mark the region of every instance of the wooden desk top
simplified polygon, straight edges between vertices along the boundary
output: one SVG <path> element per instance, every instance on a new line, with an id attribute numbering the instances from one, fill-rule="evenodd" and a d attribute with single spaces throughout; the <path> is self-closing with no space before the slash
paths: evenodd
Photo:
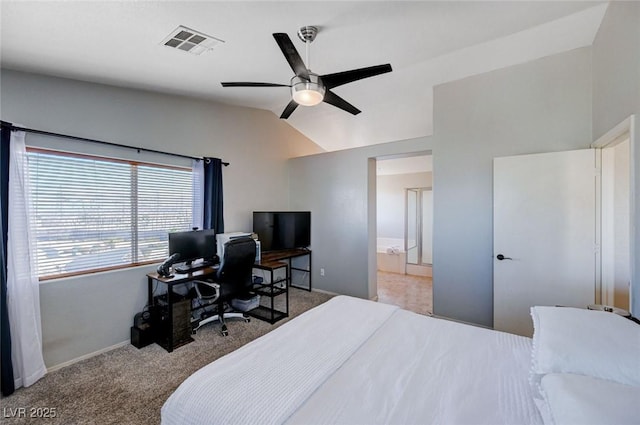
<path id="1" fill-rule="evenodd" d="M 267 260 L 261 259 L 261 261 L 254 264 L 255 269 L 256 268 L 269 270 L 272 269 L 276 269 L 284 267 L 288 267 L 288 264 L 284 262 L 273 260 Z"/>
<path id="2" fill-rule="evenodd" d="M 147 275 L 148 277 L 159 281 L 164 283 L 171 284 L 183 283 L 191 280 L 195 280 L 201 278 L 205 278 L 212 275 L 216 273 L 219 267 L 207 267 L 202 269 L 196 270 L 190 273 L 181 274 L 176 272 L 172 277 L 164 277 L 160 276 L 157 272 L 148 273 Z"/>
<path id="3" fill-rule="evenodd" d="M 311 250 L 305 249 L 291 249 L 287 250 L 270 251 L 261 253 L 261 263 L 272 261 L 282 260 L 295 257 L 311 254 Z"/>
<path id="4" fill-rule="evenodd" d="M 287 266 L 289 265 L 281 261 L 291 258 L 310 254 L 312 251 L 305 249 L 292 249 L 288 250 L 273 251 L 261 253 L 261 261 L 254 264 L 256 268 L 275 269 Z M 175 284 L 182 283 L 201 278 L 209 277 L 217 272 L 218 266 L 214 267 L 208 267 L 184 274 L 176 273 L 171 277 L 160 277 L 157 272 L 148 273 L 146 277 L 168 284 Z"/>

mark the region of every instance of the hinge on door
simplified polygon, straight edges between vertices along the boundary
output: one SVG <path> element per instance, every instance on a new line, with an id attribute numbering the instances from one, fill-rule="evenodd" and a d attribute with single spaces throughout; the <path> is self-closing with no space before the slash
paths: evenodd
<path id="1" fill-rule="evenodd" d="M 596 244 L 598 243 L 594 244 L 594 252 L 595 254 L 599 254 L 600 252 L 600 244 Z"/>
<path id="2" fill-rule="evenodd" d="M 600 176 L 602 171 L 603 170 L 599 167 L 595 167 L 594 170 L 595 176 Z"/>

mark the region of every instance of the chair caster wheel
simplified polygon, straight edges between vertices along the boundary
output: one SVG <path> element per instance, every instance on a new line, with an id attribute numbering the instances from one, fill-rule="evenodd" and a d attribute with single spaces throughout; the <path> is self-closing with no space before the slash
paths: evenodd
<path id="1" fill-rule="evenodd" d="M 229 336 L 228 335 L 228 331 L 222 331 L 221 333 L 223 337 Z"/>
<path id="2" fill-rule="evenodd" d="M 244 320 L 245 323 L 248 323 L 252 320 L 248 317 L 245 317 Z"/>

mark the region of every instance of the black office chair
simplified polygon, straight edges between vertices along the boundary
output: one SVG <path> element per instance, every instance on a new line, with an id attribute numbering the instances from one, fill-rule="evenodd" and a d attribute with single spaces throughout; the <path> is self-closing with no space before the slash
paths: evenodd
<path id="1" fill-rule="evenodd" d="M 256 243 L 252 238 L 242 237 L 233 239 L 225 244 L 224 254 L 217 272 L 215 278 L 204 280 L 194 281 L 196 293 L 201 302 L 215 303 L 217 313 L 200 321 L 194 332 L 202 326 L 213 321 L 219 320 L 222 325 L 221 332 L 223 336 L 228 336 L 228 331 L 225 322 L 225 318 L 241 318 L 248 322 L 249 318 L 246 314 L 238 312 L 225 312 L 226 305 L 230 305 L 230 301 L 235 298 L 246 297 L 251 289 L 252 281 L 252 272 L 256 254 Z"/>

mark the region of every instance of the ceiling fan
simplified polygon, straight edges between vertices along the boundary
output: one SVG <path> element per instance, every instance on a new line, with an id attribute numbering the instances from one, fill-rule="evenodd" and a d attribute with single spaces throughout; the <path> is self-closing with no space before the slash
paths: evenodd
<path id="1" fill-rule="evenodd" d="M 287 119 L 297 107 L 298 105 L 313 106 L 323 102 L 330 104 L 354 115 L 358 115 L 361 111 L 334 93 L 331 89 L 351 82 L 393 71 L 390 64 L 379 65 L 330 74 L 322 75 L 315 74 L 305 65 L 288 35 L 284 33 L 274 33 L 273 36 L 295 74 L 291 79 L 289 84 L 266 83 L 260 82 L 222 82 L 222 87 L 290 87 L 292 99 L 281 114 L 280 119 Z M 298 37 L 306 44 L 306 62 L 309 66 L 309 45 L 315 39 L 319 28 L 312 26 L 303 26 L 298 32 Z"/>

